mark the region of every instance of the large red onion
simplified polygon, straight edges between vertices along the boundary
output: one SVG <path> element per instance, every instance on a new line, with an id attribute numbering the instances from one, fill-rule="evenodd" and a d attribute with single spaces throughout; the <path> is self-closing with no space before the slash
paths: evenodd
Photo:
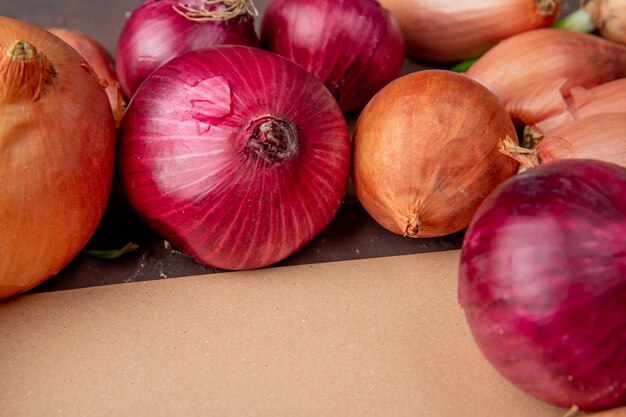
<path id="1" fill-rule="evenodd" d="M 463 246 L 459 279 L 459 297 L 475 339 L 488 360 L 508 379 L 529 394 L 558 406 L 568 407 L 575 405 L 587 410 L 608 408 L 626 403 L 626 305 L 626 170 L 610 163 L 587 160 L 563 160 L 536 167 L 505 182 L 483 202 L 468 231 Z"/>
<path id="2" fill-rule="evenodd" d="M 261 38 L 264 48 L 276 52 L 293 60 L 311 72 L 324 82 L 337 99 L 342 109 L 346 111 L 362 107 L 383 87 L 400 75 L 404 54 L 404 45 L 399 27 L 394 18 L 374 0 L 272 0 L 263 16 Z"/>
<path id="3" fill-rule="evenodd" d="M 173 244 L 203 263 L 226 269 L 250 269 L 272 264 L 292 254 L 306 244 L 328 224 L 338 209 L 348 183 L 350 160 L 350 143 L 348 129 L 340 109 L 330 93 L 317 79 L 299 66 L 275 54 L 250 47 L 230 46 L 187 53 L 163 66 L 144 82 L 131 102 L 122 123 L 119 166 L 124 187 L 131 203 L 145 221 Z"/>
<path id="4" fill-rule="evenodd" d="M 161 65 L 173 58 L 186 52 L 219 45 L 232 44 L 258 46 L 259 41 L 254 29 L 254 17 L 257 13 L 251 0 L 146 0 L 139 8 L 134 11 L 123 27 L 117 46 L 116 59 L 116 69 L 123 91 L 127 97 L 131 97 L 145 78 Z"/>

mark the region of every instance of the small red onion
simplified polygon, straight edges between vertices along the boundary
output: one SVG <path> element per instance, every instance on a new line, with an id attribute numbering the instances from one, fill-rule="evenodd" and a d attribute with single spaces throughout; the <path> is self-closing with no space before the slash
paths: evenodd
<path id="1" fill-rule="evenodd" d="M 280 54 L 293 60 L 318 77 L 336 97 L 342 109 L 346 111 L 362 107 L 383 87 L 400 75 L 404 57 L 404 45 L 400 29 L 395 19 L 374 0 L 272 0 L 263 16 L 261 38 L 264 48 Z"/>
<path id="2" fill-rule="evenodd" d="M 273 53 L 243 46 L 225 46 L 187 53 L 156 70 L 140 87 L 125 114 L 121 129 L 119 163 L 122 182 L 131 203 L 148 224 L 174 245 L 203 263 L 226 269 L 249 269 L 262 267 L 279 261 L 296 252 L 327 226 L 339 207 L 347 186 L 350 164 L 350 140 L 347 126 L 340 109 L 330 93 L 316 78 L 299 66 Z"/>
<path id="3" fill-rule="evenodd" d="M 123 27 L 117 46 L 116 59 L 116 69 L 123 91 L 127 97 L 132 97 L 139 86 L 154 70 L 171 59 L 188 51 L 229 44 L 258 46 L 259 41 L 254 28 L 254 16 L 258 14 L 251 0 L 146 0 L 139 8 L 134 11 Z"/>
<path id="4" fill-rule="evenodd" d="M 585 410 L 602 409 L 626 404 L 626 232 L 626 170 L 610 163 L 580 159 L 553 162 L 534 168 L 505 182 L 484 201 L 473 220 L 463 245 L 459 278 L 459 297 L 476 342 L 492 365 L 509 380 L 527 393 L 557 406 L 568 407 L 575 405 Z"/>

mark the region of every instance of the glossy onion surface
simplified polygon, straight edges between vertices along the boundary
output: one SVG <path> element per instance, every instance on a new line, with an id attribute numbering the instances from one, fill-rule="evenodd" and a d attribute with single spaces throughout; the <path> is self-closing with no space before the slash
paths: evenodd
<path id="1" fill-rule="evenodd" d="M 510 381 L 533 396 L 562 407 L 578 406 L 582 409 L 603 409 L 626 403 L 626 320 L 626 169 L 606 162 L 586 160 L 564 160 L 541 165 L 502 184 L 480 207 L 464 240 L 459 277 L 459 298 L 476 341 L 491 364 Z"/>
<path id="2" fill-rule="evenodd" d="M 404 44 L 400 30 L 394 18 L 374 0 L 272 0 L 263 17 L 261 37 L 264 48 L 280 54 L 298 63 L 322 80 L 337 99 L 342 109 L 347 111 L 363 107 L 374 94 L 399 75 L 404 61 Z"/>
<path id="3" fill-rule="evenodd" d="M 326 88 L 314 77 L 299 66 L 275 54 L 254 48 L 231 46 L 187 53 L 160 68 L 141 86 L 127 111 L 121 127 L 120 168 L 123 185 L 131 203 L 146 222 L 177 247 L 205 264 L 227 269 L 250 269 L 272 264 L 292 254 L 306 244 L 328 224 L 338 209 L 347 186 L 350 162 L 350 142 L 346 122 L 336 102 Z"/>
<path id="4" fill-rule="evenodd" d="M 116 63 L 117 73 L 125 96 L 131 98 L 139 86 L 154 70 L 171 59 L 186 52 L 214 46 L 231 44 L 257 46 L 259 41 L 254 29 L 254 18 L 247 12 L 227 19 L 217 21 L 212 17 L 220 10 L 224 10 L 228 7 L 226 3 L 236 4 L 240 3 L 247 4 L 249 0 L 231 0 L 227 2 L 219 2 L 203 0 L 146 0 L 139 8 L 134 11 L 126 22 L 119 37 L 116 54 Z"/>

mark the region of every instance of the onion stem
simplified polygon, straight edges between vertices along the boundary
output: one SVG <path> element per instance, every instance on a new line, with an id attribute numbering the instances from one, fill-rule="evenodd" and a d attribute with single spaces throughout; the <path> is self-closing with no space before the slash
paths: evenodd
<path id="1" fill-rule="evenodd" d="M 552 25 L 553 28 L 562 29 L 578 32 L 585 33 L 591 32 L 597 29 L 596 24 L 592 20 L 590 15 L 585 9 L 581 8 L 571 14 L 560 20 L 556 22 Z"/>
<path id="2" fill-rule="evenodd" d="M 539 155 L 538 150 L 524 148 L 520 146 L 508 136 L 505 139 L 501 140 L 499 147 L 499 151 L 503 154 L 510 157 L 520 163 L 523 168 L 528 169 L 536 166 L 540 164 Z"/>
<path id="3" fill-rule="evenodd" d="M 460 73 L 465 72 L 468 70 L 477 62 L 478 58 L 473 58 L 461 62 L 451 68 L 450 70 L 454 72 Z"/>
<path id="4" fill-rule="evenodd" d="M 138 245 L 132 242 L 131 242 L 122 248 L 113 250 L 92 250 L 86 251 L 87 255 L 93 258 L 101 260 L 112 260 L 117 259 L 140 248 Z"/>
<path id="5" fill-rule="evenodd" d="M 45 55 L 39 52 L 33 45 L 26 41 L 21 40 L 16 42 L 5 52 L 0 49 L 4 53 L 0 55 L 0 72 L 3 76 L 0 80 L 0 98 L 6 101 L 29 99 L 35 101 L 43 94 L 46 86 L 56 79 L 56 71 L 54 67 L 47 59 Z"/>
<path id="6" fill-rule="evenodd" d="M 221 21 L 229 20 L 238 16 L 247 14 L 258 17 L 259 13 L 252 0 L 204 0 L 202 5 L 199 9 L 182 3 L 172 6 L 173 10 L 190 21 L 198 22 Z M 217 5 L 222 4 L 226 7 L 222 9 L 217 8 L 213 10 L 209 10 L 207 6 Z"/>

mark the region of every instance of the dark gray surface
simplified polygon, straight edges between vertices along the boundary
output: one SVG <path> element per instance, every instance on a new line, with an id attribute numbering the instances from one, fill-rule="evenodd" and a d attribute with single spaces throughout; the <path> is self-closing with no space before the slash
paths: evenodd
<path id="1" fill-rule="evenodd" d="M 114 261 L 99 261 L 81 254 L 62 272 L 33 291 L 48 291 L 144 280 L 159 279 L 216 272 L 211 268 L 201 265 L 171 247 L 160 238 L 148 230 L 132 213 L 119 189 L 115 189 L 105 219 L 88 248 L 101 249 L 121 247 L 131 240 L 141 245 L 140 250 Z M 329 227 L 308 246 L 297 254 L 278 265 L 288 265 L 314 263 L 458 249 L 462 242 L 463 232 L 442 238 L 414 240 L 395 235 L 381 227 L 362 209 L 350 187 L 343 206 Z M 142 0 L 113 0 L 101 1 L 69 0 L 1 0 L 0 5 L 0 15 L 21 19 L 45 27 L 60 26 L 85 32 L 100 42 L 113 54 L 119 34 L 127 14 L 140 4 Z M 403 71 L 407 74 L 427 67 L 407 59 Z M 565 1 L 564 13 L 573 10 L 576 0 Z M 268 0 L 255 0 L 261 14 L 266 7 Z M 348 117 L 349 125 L 353 125 L 358 114 L 352 114 Z"/>

